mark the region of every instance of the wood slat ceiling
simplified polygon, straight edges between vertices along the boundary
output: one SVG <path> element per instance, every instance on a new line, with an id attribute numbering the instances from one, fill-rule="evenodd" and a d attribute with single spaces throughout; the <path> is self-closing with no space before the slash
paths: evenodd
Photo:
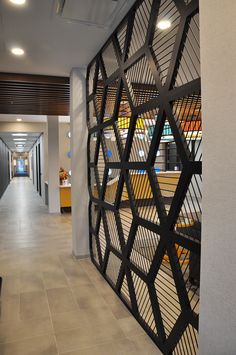
<path id="1" fill-rule="evenodd" d="M 61 77 L 47 76 L 23 74 L 18 74 L 0 73 L 0 114 L 21 114 L 44 115 L 69 115 L 70 86 L 68 77 Z"/>

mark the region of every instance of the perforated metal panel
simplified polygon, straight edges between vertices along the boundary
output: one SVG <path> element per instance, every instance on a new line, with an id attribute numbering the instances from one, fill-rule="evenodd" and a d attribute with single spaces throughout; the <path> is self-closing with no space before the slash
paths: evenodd
<path id="1" fill-rule="evenodd" d="M 194 0 L 139 0 L 88 67 L 87 78 L 87 119 L 89 131 L 88 154 L 90 202 L 90 235 L 91 257 L 97 268 L 164 354 L 197 354 L 199 305 L 201 224 L 201 137 L 202 133 L 201 122 L 200 64 L 198 1 Z"/>

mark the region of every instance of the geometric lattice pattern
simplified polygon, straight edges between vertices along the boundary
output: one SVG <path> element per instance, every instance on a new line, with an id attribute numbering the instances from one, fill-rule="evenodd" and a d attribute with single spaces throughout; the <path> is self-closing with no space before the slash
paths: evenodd
<path id="1" fill-rule="evenodd" d="M 88 147 L 88 159 L 90 202 L 90 247 L 92 261 L 145 330 L 164 354 L 197 354 L 199 305 L 201 227 L 201 173 L 202 155 L 201 139 L 202 135 L 201 114 L 199 25 L 198 4 L 197 0 L 139 0 L 133 7 L 88 67 L 87 76 L 87 120 L 89 132 Z"/>

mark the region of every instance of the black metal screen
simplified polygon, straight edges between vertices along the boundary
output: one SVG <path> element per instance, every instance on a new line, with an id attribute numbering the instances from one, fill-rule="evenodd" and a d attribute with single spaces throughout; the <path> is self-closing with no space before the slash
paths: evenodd
<path id="1" fill-rule="evenodd" d="M 196 354 L 198 346 L 199 288 L 200 280 L 201 199 L 201 111 L 198 1 L 192 0 L 143 0 L 136 3 L 88 67 L 87 78 L 87 119 L 89 131 L 88 153 L 90 203 L 90 244 L 92 261 L 164 354 Z"/>

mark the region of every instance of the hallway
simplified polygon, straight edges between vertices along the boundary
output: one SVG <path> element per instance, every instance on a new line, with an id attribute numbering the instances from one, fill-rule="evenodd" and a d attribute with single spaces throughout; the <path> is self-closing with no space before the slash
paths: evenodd
<path id="1" fill-rule="evenodd" d="M 125 308 L 106 282 L 99 274 L 89 260 L 75 260 L 71 255 L 71 214 L 57 215 L 50 215 L 42 200 L 35 191 L 31 182 L 28 178 L 14 178 L 0 201 L 0 274 L 3 278 L 1 305 L 0 340 L 0 355 L 52 355 L 56 354 L 79 355 L 108 355 L 129 354 L 144 355 L 161 354 L 142 329 Z"/>

